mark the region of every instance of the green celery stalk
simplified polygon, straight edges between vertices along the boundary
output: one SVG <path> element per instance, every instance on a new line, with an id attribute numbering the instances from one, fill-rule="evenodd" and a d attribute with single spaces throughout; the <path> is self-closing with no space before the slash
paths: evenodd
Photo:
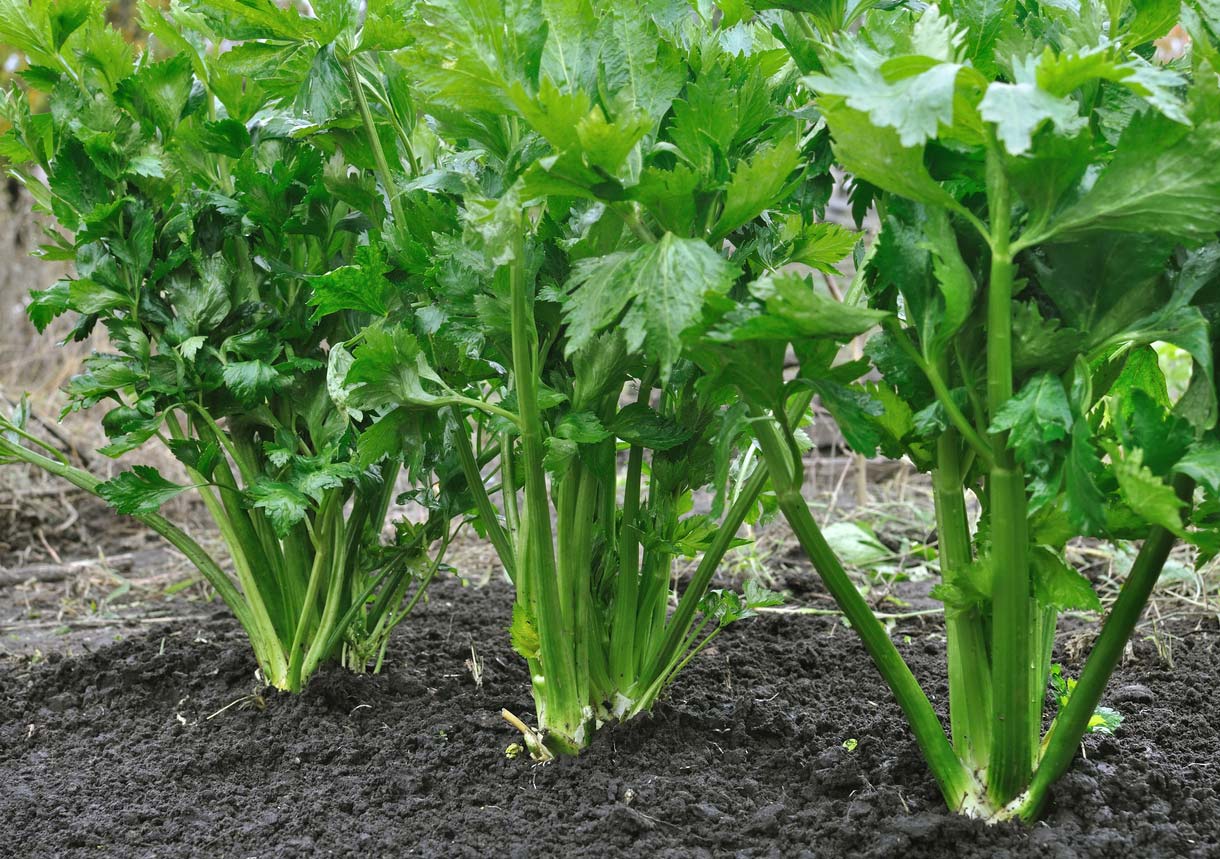
<path id="1" fill-rule="evenodd" d="M 1143 544 L 1115 602 L 1110 611 L 1065 708 L 1058 716 L 1047 740 L 1041 760 L 1024 795 L 1017 804 L 1016 813 L 1028 822 L 1036 819 L 1045 803 L 1049 789 L 1069 768 L 1110 678 L 1118 664 L 1177 539 L 1169 529 L 1157 526 L 1151 529 Z M 1194 481 L 1180 474 L 1173 483 L 1178 497 L 1188 503 L 1194 488 Z"/>
<path id="2" fill-rule="evenodd" d="M 991 537 L 991 562 L 993 566 L 992 697 L 993 718 L 987 788 L 995 804 L 1004 805 L 1024 789 L 1030 776 L 1034 749 L 1029 703 L 1035 668 L 1032 643 L 1032 609 L 1025 477 L 1008 445 L 1007 433 L 993 434 L 993 463 L 989 478 Z M 994 416 L 1013 395 L 1012 306 L 1014 267 L 1009 251 L 1011 196 L 994 142 L 987 155 L 988 196 L 991 221 L 991 265 L 987 299 L 987 388 L 989 413 Z"/>
<path id="3" fill-rule="evenodd" d="M 541 416 L 538 404 L 538 380 L 536 368 L 536 333 L 525 270 L 523 225 L 519 223 L 515 236 L 514 254 L 508 268 L 511 303 L 511 325 L 513 373 L 520 413 L 520 436 L 525 468 L 525 517 L 526 533 L 523 548 L 525 562 L 519 564 L 520 586 L 533 601 L 545 675 L 543 697 L 546 738 L 564 751 L 579 749 L 583 743 L 585 696 L 578 685 L 575 665 L 569 645 L 572 629 L 563 616 L 545 472 Z"/>
<path id="4" fill-rule="evenodd" d="M 957 757 L 925 693 L 890 639 L 887 632 L 853 584 L 813 518 L 800 490 L 790 453 L 791 445 L 782 438 L 776 424 L 760 411 L 755 410 L 757 439 L 777 490 L 780 508 L 822 581 L 861 639 L 862 643 L 901 707 L 949 808 L 962 809 L 977 792 L 971 773 Z"/>
<path id="5" fill-rule="evenodd" d="M 975 609 L 956 614 L 946 611 L 946 626 L 951 726 L 954 748 L 961 759 L 976 772 L 985 768 L 988 760 L 991 723 L 991 674 L 982 618 Z M 942 580 L 950 585 L 967 575 L 973 558 L 964 497 L 959 438 L 953 430 L 946 430 L 938 440 L 936 465 L 933 473 L 934 499 Z"/>

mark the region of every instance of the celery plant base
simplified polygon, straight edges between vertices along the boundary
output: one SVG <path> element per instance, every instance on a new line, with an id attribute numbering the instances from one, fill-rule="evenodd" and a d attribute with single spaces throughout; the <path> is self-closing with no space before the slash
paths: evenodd
<path id="1" fill-rule="evenodd" d="M 224 603 L 247 634 L 261 682 L 281 692 L 300 693 L 314 672 L 325 662 L 336 661 L 358 674 L 380 669 L 390 631 L 416 606 L 436 571 L 436 564 L 417 578 L 402 570 L 400 586 L 404 590 L 418 578 L 412 598 L 396 610 L 404 595 L 394 588 L 390 608 L 372 630 L 365 630 L 353 647 L 345 642 L 364 603 L 358 600 L 341 616 L 337 606 L 338 588 L 351 582 L 339 573 L 344 569 L 341 538 L 331 535 L 328 552 L 304 556 L 311 566 L 322 572 L 328 559 L 333 563 L 331 606 L 317 611 L 307 607 L 298 614 L 295 638 L 288 640 L 279 634 L 269 615 L 259 584 L 249 573 L 250 561 L 226 511 L 205 492 L 204 502 L 228 549 L 237 571 L 236 582 L 198 542 L 170 520 L 156 512 L 138 513 L 132 516 L 181 552 Z M 9 462 L 24 462 L 96 496 L 102 483 L 99 478 L 85 470 L 20 444 L 0 434 L 0 456 Z M 309 568 L 287 568 L 283 571 L 303 582 L 313 577 Z M 333 519 L 340 520 L 343 512 L 338 503 L 332 509 Z"/>

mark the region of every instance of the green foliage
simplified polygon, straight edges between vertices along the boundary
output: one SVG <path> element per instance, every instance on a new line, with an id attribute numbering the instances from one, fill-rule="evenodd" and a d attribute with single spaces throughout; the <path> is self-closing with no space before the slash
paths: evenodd
<path id="1" fill-rule="evenodd" d="M 1087 732 L 1112 735 L 1118 730 L 1124 720 L 1124 716 L 1112 708 L 1099 706 L 1094 711 L 1087 724 Z M 1071 695 L 1078 682 L 1064 674 L 1062 665 L 1056 663 L 1051 669 L 1050 680 L 1051 690 L 1055 696 L 1055 701 L 1060 712 L 1066 708 Z"/>
<path id="2" fill-rule="evenodd" d="M 982 24 L 973 9 L 946 7 L 872 14 L 858 36 L 840 38 L 824 48 L 825 72 L 806 81 L 818 93 L 840 158 L 848 169 L 884 194 L 886 217 L 866 274 L 876 307 L 888 307 L 900 295 L 914 349 L 950 390 L 964 390 L 965 419 L 1000 434 L 1034 478 L 1030 503 L 1059 510 L 1087 533 L 1099 534 L 1123 516 L 1101 510 L 1106 503 L 1129 507 L 1134 496 L 1151 524 L 1174 525 L 1172 490 L 1141 492 L 1140 467 L 1101 460 L 1115 424 L 1100 424 L 1095 408 L 1110 394 L 1116 403 L 1139 403 L 1142 433 L 1120 420 L 1122 446 L 1151 451 L 1151 438 L 1176 439 L 1153 454 L 1158 477 L 1169 474 L 1191 438 L 1213 424 L 1212 346 L 1199 291 L 1215 277 L 1213 247 L 1174 254 L 1174 245 L 1196 246 L 1220 230 L 1220 191 L 1210 170 L 1220 92 L 1208 77 L 1155 67 L 1126 49 L 1142 43 L 1161 18 L 1124 19 L 1124 43 L 1089 43 L 1079 29 L 1070 48 L 1038 34 L 1081 25 L 1048 11 L 1044 32 L 1030 20 L 1020 30 L 997 15 Z M 1011 241 L 1023 287 L 1012 308 L 1016 394 L 991 417 L 977 410 L 987 397 L 976 283 L 986 283 L 990 229 L 983 165 L 989 158 L 1000 169 L 1003 182 L 1016 192 Z M 1147 343 L 1173 341 L 1194 357 L 1198 396 L 1178 405 L 1132 400 L 1127 385 Z M 878 345 L 873 355 L 886 379 L 917 413 L 928 405 L 917 364 Z M 854 161 L 881 157 L 861 143 L 863 133 L 886 136 L 898 134 L 885 169 Z M 919 435 L 906 434 L 906 450 L 920 462 Z M 1121 115 L 1103 109 L 1109 98 L 1129 105 Z M 1105 493 L 1123 481 L 1131 488 L 1125 496 Z"/>
<path id="3" fill-rule="evenodd" d="M 795 115 L 796 75 L 762 19 L 726 31 L 677 0 L 639 10 L 600 0 L 499 2 L 432 0 L 412 7 L 409 44 L 376 62 L 404 70 L 405 86 L 435 132 L 417 173 L 404 183 L 392 152 L 378 178 L 384 190 L 404 189 L 386 225 L 388 270 L 367 275 L 363 268 L 316 287 L 328 307 L 383 311 L 331 366 L 330 383 L 350 410 L 432 410 L 448 417 L 471 493 L 470 510 L 513 576 L 517 592 L 511 637 L 534 677 L 540 731 L 554 751 L 578 751 L 599 721 L 649 710 L 675 672 L 729 622 L 749 616 L 770 598 L 759 594 L 707 596 L 712 575 L 746 517 L 760 515 L 765 479 L 737 457 L 749 437 L 724 388 L 692 359 L 702 335 L 766 272 L 796 261 L 831 270 L 856 244 L 855 234 L 815 222 L 829 192 L 827 137 L 805 135 L 807 120 Z M 809 325 L 838 306 L 797 280 L 776 300 L 808 304 Z M 703 556 L 698 571 L 669 616 L 672 567 L 679 556 Z M 692 512 L 694 494 L 708 487 L 722 500 L 714 517 Z M 404 288 L 400 304 L 382 299 L 380 276 Z M 835 324 L 863 331 L 877 317 L 866 313 Z M 620 500 L 619 447 L 627 449 L 626 497 Z M 497 439 L 493 465 L 480 459 L 480 439 Z"/>
<path id="4" fill-rule="evenodd" d="M 1215 505 L 1215 321 L 1220 282 L 1220 186 L 1217 171 L 1220 111 L 1214 13 L 1203 3 L 1180 9 L 1195 42 L 1188 56 L 1167 66 L 1150 63 L 1151 44 L 1177 21 L 1178 3 L 1087 2 L 1074 5 L 944 2 L 862 11 L 860 27 L 848 30 L 849 8 L 821 4 L 805 23 L 796 16 L 816 4 L 783 4 L 795 13 L 776 21 L 829 130 L 836 159 L 852 177 L 856 214 L 875 203 L 881 227 L 856 283 L 883 328 L 866 351 L 883 380 L 864 389 L 877 406 L 835 415 L 854 447 L 904 455 L 933 476 L 943 581 L 932 592 L 946 603 L 950 664 L 951 749 L 926 701 L 840 580 L 802 509 L 792 503 L 784 511 L 907 712 L 950 805 L 987 815 L 1032 817 L 1070 759 L 1080 731 L 1108 724 L 1092 710 L 1175 537 L 1195 542 L 1209 558 L 1216 538 L 1206 512 Z M 1060 719 L 1044 745 L 1040 738 L 1041 709 L 1057 612 L 1102 608 L 1088 581 L 1064 562 L 1064 544 L 1080 534 L 1110 540 L 1145 539 L 1144 548 L 1069 707 L 1063 681 Z M 811 314 L 765 280 L 758 313 L 729 309 L 714 336 L 722 351 L 765 334 L 801 357 L 799 384 L 824 387 L 833 365 L 806 357 L 839 311 L 817 309 Z M 756 409 L 778 416 L 796 384 L 777 385 L 782 366 L 738 347 L 739 371 L 722 373 Z M 1192 364 L 1187 390 L 1172 397 L 1153 345 L 1178 346 Z M 981 515 L 973 528 L 966 517 L 966 495 L 977 496 Z M 792 431 L 782 420 L 770 431 L 795 449 Z"/>
<path id="5" fill-rule="evenodd" d="M 170 482 L 149 466 L 137 465 L 130 471 L 121 474 L 99 486 L 99 495 L 119 512 L 124 514 L 149 513 L 159 510 L 161 505 L 191 488 Z"/>
<path id="6" fill-rule="evenodd" d="M 683 0 L 443 0 L 319 3 L 309 16 L 267 0 L 198 0 L 143 12 L 152 47 L 136 56 L 89 2 L 0 2 L 0 32 L 33 62 L 3 101 L 0 151 L 59 225 L 43 255 L 75 263 L 74 276 L 31 296 L 30 318 L 39 329 L 70 314 L 79 340 L 102 324 L 112 345 L 67 386 L 71 410 L 107 405 L 108 455 L 165 442 L 191 477 L 184 487 L 141 465 L 105 483 L 49 457 L 18 416 L 0 423 L 0 458 L 40 463 L 170 536 L 199 565 L 247 629 L 266 677 L 293 690 L 326 658 L 365 667 L 435 574 L 455 523 L 469 520 L 493 545 L 516 590 L 509 639 L 530 667 L 539 731 L 520 726 L 534 755 L 581 751 L 601 723 L 646 712 L 680 670 L 728 626 L 779 600 L 752 582 L 739 594 L 710 585 L 741 524 L 780 509 L 899 701 L 950 807 L 987 817 L 1033 816 L 1086 730 L 1117 725 L 1096 703 L 1175 538 L 1220 551 L 1209 513 L 1220 500 L 1214 322 L 1220 315 L 1220 24 L 1211 3 L 943 1 L 935 4 L 807 1 L 689 4 Z M 806 415 L 815 396 L 858 453 L 904 456 L 932 475 L 949 655 L 950 735 L 854 583 L 802 497 Z M 1067 541 L 1079 536 L 1145 542 L 1077 685 L 1049 665 L 1058 613 L 1102 609 L 1090 582 L 1064 560 Z M 230 545 L 237 583 L 155 512 L 168 498 L 197 490 Z M 880 232 L 865 251 L 854 232 L 821 221 L 834 183 L 833 163 L 848 173 L 856 218 L 875 208 Z M 401 468 L 421 515 L 384 546 L 379 533 Z M 1150 63 L 1151 44 L 1180 15 L 1195 40 L 1191 54 L 1167 67 Z M 1169 385 L 1156 356 L 1169 343 L 1189 358 L 1189 383 Z M 1062 709 L 1044 743 L 1040 717 L 1048 679 Z M 844 297 L 824 282 L 851 258 L 855 276 Z M 871 333 L 864 360 L 842 360 L 843 345 Z M 675 563 L 700 558 L 680 588 Z M 52 96 L 47 114 L 29 98 L 38 89 Z"/>
<path id="7" fill-rule="evenodd" d="M 274 686 L 296 690 L 323 660 L 341 660 L 360 671 L 378 659 L 419 562 L 434 541 L 447 539 L 452 509 L 433 498 L 425 525 L 401 531 L 395 545 L 383 546 L 379 532 L 402 465 L 419 485 L 430 486 L 445 467 L 443 455 L 380 431 L 374 457 L 363 434 L 379 426 L 376 393 L 327 389 L 327 366 L 351 354 L 341 345 L 397 302 L 380 225 L 386 215 L 375 186 L 363 172 L 375 147 L 351 128 L 361 117 L 351 86 L 356 26 L 342 5 L 324 5 L 315 19 L 262 0 L 145 9 L 144 22 L 153 39 L 138 58 L 93 2 L 0 4 L 0 37 L 27 54 L 34 68 L 5 97 L 4 153 L 35 199 L 65 231 L 51 233 L 44 256 L 74 262 L 74 275 L 33 296 L 29 317 L 40 330 L 62 314 L 74 318 L 77 340 L 103 325 L 112 351 L 94 356 L 67 388 L 69 411 L 105 406 L 106 455 L 122 456 L 149 444 L 165 443 L 188 471 L 191 486 L 176 485 L 140 464 L 95 488 L 119 512 L 148 518 L 180 492 L 196 491 L 218 524 L 233 560 L 237 587 L 207 558 L 201 568 L 246 626 L 263 675 Z M 403 131 L 386 83 L 379 81 L 383 108 L 374 133 Z M 354 352 L 357 372 L 379 347 L 371 334 Z M 226 38 L 238 42 L 227 54 L 203 53 L 200 46 Z M 36 111 L 38 90 L 50 95 L 50 112 Z M 10 454 L 19 459 L 37 452 L 19 445 Z"/>
<path id="8" fill-rule="evenodd" d="M 587 346 L 594 336 L 613 324 L 621 329 L 631 352 L 640 352 L 659 367 L 662 381 L 667 381 L 682 350 L 681 335 L 700 318 L 707 294 L 725 294 L 736 278 L 732 266 L 702 240 L 678 238 L 667 232 L 659 240 L 630 251 L 618 251 L 606 256 L 580 260 L 565 288 L 564 312 L 570 333 L 566 349 L 570 355 Z"/>

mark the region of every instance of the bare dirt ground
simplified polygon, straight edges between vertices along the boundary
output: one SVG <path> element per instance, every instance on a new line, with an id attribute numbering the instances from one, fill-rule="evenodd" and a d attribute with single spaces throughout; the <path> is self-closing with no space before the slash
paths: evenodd
<path id="1" fill-rule="evenodd" d="M 1173 671 L 1153 642 L 1137 641 L 1105 700 L 1127 717 L 1117 736 L 1085 738 L 1086 753 L 1053 791 L 1045 819 L 1035 826 L 985 824 L 946 811 L 901 715 L 854 636 L 834 616 L 765 616 L 736 625 L 686 669 L 650 716 L 605 729 L 582 756 L 541 765 L 504 751 L 519 736 L 499 716 L 500 708 L 530 712 L 527 671 L 506 640 L 512 591 L 501 581 L 463 590 L 449 578 L 435 585 L 430 602 L 396 631 L 385 670 L 375 677 L 326 668 L 300 696 L 269 693 L 256 686 L 249 649 L 233 621 L 222 613 L 187 623 L 168 623 L 71 659 L 53 653 L 36 665 L 0 659 L 0 855 L 30 859 L 381 856 L 478 857 L 790 857 L 1130 859 L 1212 859 L 1220 839 L 1220 729 L 1210 717 L 1220 640 L 1214 620 L 1175 628 Z M 938 617 L 915 616 L 895 621 L 894 640 L 944 714 L 944 642 Z M 1062 645 L 1056 654 L 1073 673 L 1080 665 Z M 790 573 L 804 581 L 810 572 L 793 565 Z M 482 667 L 476 676 L 468 666 L 474 653 Z"/>

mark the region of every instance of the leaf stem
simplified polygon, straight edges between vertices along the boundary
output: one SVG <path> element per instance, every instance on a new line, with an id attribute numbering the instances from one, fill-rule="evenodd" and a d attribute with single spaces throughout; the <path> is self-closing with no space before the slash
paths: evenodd
<path id="1" fill-rule="evenodd" d="M 633 206 L 615 206 L 614 210 L 638 239 L 645 245 L 654 244 L 658 241 L 656 236 L 640 218 L 638 210 Z"/>
<path id="2" fill-rule="evenodd" d="M 950 720 L 954 747 L 959 757 L 974 770 L 984 769 L 988 758 L 990 735 L 991 689 L 990 665 L 982 620 L 977 610 L 945 613 L 950 699 Z M 973 557 L 963 489 L 963 472 L 957 432 L 948 429 L 937 441 L 936 467 L 933 473 L 934 496 L 941 574 L 944 583 L 955 587 L 967 576 Z"/>
<path id="3" fill-rule="evenodd" d="M 957 405 L 942 375 L 935 366 L 926 360 L 907 335 L 897 318 L 891 316 L 883 323 L 884 327 L 898 343 L 901 349 L 914 361 L 930 383 L 938 401 L 944 409 L 951 423 L 985 463 L 991 463 L 993 456 L 993 448 L 978 432 Z"/>
<path id="4" fill-rule="evenodd" d="M 1035 665 L 1032 644 L 1033 600 L 1031 594 L 1025 477 L 1008 445 L 1007 433 L 993 433 L 989 484 L 993 589 L 992 651 L 993 725 L 987 789 L 995 805 L 1005 805 L 1024 789 L 1031 774 L 1034 734 L 1038 726 L 1030 726 L 1029 698 Z M 989 414 L 993 417 L 1013 395 L 1012 299 L 1015 268 L 1009 251 L 1011 198 L 996 143 L 987 152 L 987 177 L 989 209 L 992 226 L 990 276 L 987 303 L 987 385 Z"/>
<path id="5" fill-rule="evenodd" d="M 1019 816 L 1028 821 L 1036 818 L 1045 802 L 1048 789 L 1066 772 L 1075 756 L 1080 742 L 1097 707 L 1106 686 L 1147 603 L 1176 540 L 1175 534 L 1158 526 L 1153 527 L 1145 540 L 1110 612 L 1065 708 L 1058 716 L 1045 744 L 1045 751 L 1018 811 Z M 1179 499 L 1189 502 L 1195 485 L 1190 478 L 1180 474 L 1173 483 Z"/>
<path id="6" fill-rule="evenodd" d="M 471 492 L 480 518 L 495 549 L 511 580 L 515 580 L 516 576 L 515 556 L 511 542 L 501 525 L 498 515 L 487 492 L 479 466 L 470 443 L 467 420 L 455 409 L 452 414 L 459 428 L 455 434 L 455 444 L 462 469 Z M 502 467 L 510 468 L 511 464 L 506 462 Z M 511 449 L 502 447 L 502 452 Z"/>
<path id="7" fill-rule="evenodd" d="M 547 483 L 543 461 L 544 457 L 541 414 L 538 404 L 537 335 L 526 273 L 524 219 L 519 214 L 514 237 L 513 257 L 508 265 L 511 318 L 513 377 L 520 414 L 520 439 L 525 468 L 525 561 L 518 570 L 518 592 L 524 591 L 533 602 L 540 641 L 541 662 L 544 670 L 542 696 L 545 706 L 539 717 L 543 728 L 555 734 L 559 751 L 569 751 L 581 744 L 582 712 L 585 700 L 577 686 L 576 669 L 567 637 L 562 613 Z"/>
<path id="8" fill-rule="evenodd" d="M 640 561 L 639 554 L 639 518 L 641 493 L 643 450 L 639 445 L 633 445 L 630 450 L 625 480 L 624 498 L 619 533 L 619 565 L 611 631 L 611 668 L 614 678 L 621 690 L 630 688 L 637 673 L 635 646 L 636 615 L 638 606 Z"/>
<path id="9" fill-rule="evenodd" d="M 789 447 L 780 436 L 777 423 L 760 419 L 755 424 L 755 431 L 776 488 L 780 507 L 819 576 L 859 636 L 867 651 L 904 712 L 921 749 L 949 807 L 956 809 L 962 806 L 972 791 L 973 781 L 967 769 L 957 757 L 925 693 L 890 639 L 887 632 L 858 591 L 822 534 L 793 478 L 794 470 L 789 458 Z M 760 411 L 755 410 L 755 417 L 765 417 Z"/>
<path id="10" fill-rule="evenodd" d="M 327 542 L 332 538 L 330 518 L 335 496 L 328 496 L 319 516 L 321 533 L 315 547 L 314 557 L 303 601 L 298 613 L 297 622 L 289 652 L 288 682 L 290 691 L 297 691 L 301 688 L 302 672 L 305 656 L 305 641 L 308 629 L 315 621 L 314 610 L 325 566 L 330 554 L 326 550 Z"/>
<path id="11" fill-rule="evenodd" d="M 397 189 L 368 102 L 360 76 L 351 57 L 344 62 L 351 83 L 374 157 L 378 172 L 391 206 L 391 211 L 398 229 L 405 229 L 406 220 Z"/>
<path id="12" fill-rule="evenodd" d="M 439 405 L 464 406 L 478 410 L 504 419 L 519 427 L 522 421 L 519 416 L 496 404 L 456 394 L 451 396 L 438 398 L 433 402 Z"/>
<path id="13" fill-rule="evenodd" d="M 741 486 L 695 571 L 666 627 L 665 634 L 654 655 L 647 661 L 640 675 L 641 682 L 651 685 L 668 672 L 668 665 L 682 653 L 681 647 L 689 631 L 696 611 L 714 575 L 742 524 L 769 480 L 768 463 L 764 460 L 757 464 Z M 797 392 L 788 407 L 789 424 L 799 421 L 811 405 L 814 394 L 808 388 Z"/>

